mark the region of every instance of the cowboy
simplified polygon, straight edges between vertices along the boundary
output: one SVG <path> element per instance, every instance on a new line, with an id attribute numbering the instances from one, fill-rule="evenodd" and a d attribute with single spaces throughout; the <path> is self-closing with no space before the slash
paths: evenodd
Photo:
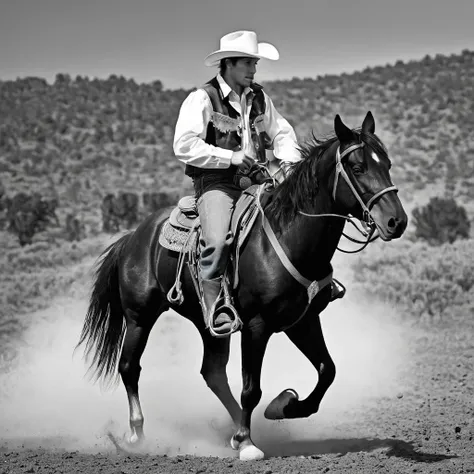
<path id="1" fill-rule="evenodd" d="M 222 281 L 233 236 L 229 229 L 233 208 L 243 189 L 249 185 L 249 177 L 256 162 L 267 162 L 267 156 L 271 159 L 271 171 L 277 180 L 282 180 L 294 164 L 301 160 L 295 132 L 291 125 L 279 113 L 262 87 L 254 81 L 257 63 L 261 59 L 278 60 L 280 54 L 273 44 L 258 42 L 256 33 L 252 31 L 237 31 L 223 36 L 220 41 L 220 49 L 209 54 L 203 63 L 208 67 L 219 66 L 219 73 L 202 87 L 190 93 L 181 106 L 174 134 L 174 150 L 176 157 L 186 165 L 185 173 L 192 178 L 201 226 L 199 270 L 201 277 L 207 327 L 211 324 L 216 334 L 228 334 L 233 322 L 231 316 L 225 312 L 213 314 L 213 306 L 220 294 Z"/>

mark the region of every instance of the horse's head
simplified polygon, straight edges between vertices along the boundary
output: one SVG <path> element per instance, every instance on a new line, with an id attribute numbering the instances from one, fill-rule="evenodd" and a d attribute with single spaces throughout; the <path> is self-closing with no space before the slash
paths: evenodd
<path id="1" fill-rule="evenodd" d="M 400 237 L 406 229 L 407 223 L 407 216 L 397 194 L 397 189 L 393 184 L 389 172 L 391 164 L 385 148 L 379 139 L 374 135 L 375 129 L 375 122 L 371 112 L 368 112 L 363 122 L 360 133 L 349 129 L 342 121 L 338 114 L 335 118 L 335 133 L 340 143 L 336 155 L 336 170 L 333 188 L 333 197 L 339 209 L 377 227 L 382 239 L 386 241 Z"/>

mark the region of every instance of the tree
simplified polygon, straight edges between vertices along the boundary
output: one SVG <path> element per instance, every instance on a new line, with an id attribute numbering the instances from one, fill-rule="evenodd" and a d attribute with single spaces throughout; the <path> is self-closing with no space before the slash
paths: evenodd
<path id="1" fill-rule="evenodd" d="M 78 216 L 73 213 L 68 213 L 66 216 L 66 237 L 68 241 L 79 241 L 85 239 L 85 227 L 83 222 Z"/>
<path id="2" fill-rule="evenodd" d="M 56 86 L 69 86 L 71 82 L 71 78 L 69 74 L 58 73 L 57 75 L 56 73 L 54 84 Z"/>
<path id="3" fill-rule="evenodd" d="M 445 198 L 433 197 L 426 206 L 413 209 L 413 219 L 416 227 L 415 236 L 426 241 L 431 245 L 440 245 L 444 243 L 451 243 L 460 238 L 469 238 L 470 224 L 467 216 L 466 209 L 462 206 L 457 204 L 453 198 Z"/>
<path id="4" fill-rule="evenodd" d="M 163 89 L 163 85 L 161 81 L 159 80 L 154 80 L 151 85 L 154 90 L 158 92 L 161 92 Z"/>
<path id="5" fill-rule="evenodd" d="M 54 198 L 48 200 L 36 192 L 31 195 L 20 192 L 15 195 L 13 199 L 9 200 L 7 212 L 8 230 L 17 235 L 22 246 L 31 244 L 34 236 L 37 232 L 44 231 L 53 220 L 56 225 L 59 225 L 59 221 L 55 211 L 58 206 L 58 200 Z"/>

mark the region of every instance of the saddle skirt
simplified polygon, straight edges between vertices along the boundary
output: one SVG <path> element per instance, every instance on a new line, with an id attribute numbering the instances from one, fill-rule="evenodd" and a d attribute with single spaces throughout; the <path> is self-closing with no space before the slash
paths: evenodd
<path id="1" fill-rule="evenodd" d="M 179 200 L 178 205 L 174 208 L 169 217 L 164 223 L 159 234 L 159 242 L 162 247 L 179 253 L 199 256 L 199 247 L 200 223 L 194 196 L 185 196 Z M 234 241 L 231 251 L 231 259 L 233 263 L 233 288 L 238 285 L 238 260 L 240 249 L 248 236 L 258 215 L 259 208 L 258 204 L 264 185 L 253 185 L 243 191 L 235 206 L 232 216 L 230 229 L 234 237 Z"/>
<path id="2" fill-rule="evenodd" d="M 197 230 L 199 227 L 199 217 L 197 211 L 195 199 L 193 196 L 185 196 L 179 200 L 178 204 L 172 211 L 168 219 L 164 222 L 159 235 L 159 244 L 163 247 L 176 252 L 191 252 L 196 245 L 197 235 Z"/>

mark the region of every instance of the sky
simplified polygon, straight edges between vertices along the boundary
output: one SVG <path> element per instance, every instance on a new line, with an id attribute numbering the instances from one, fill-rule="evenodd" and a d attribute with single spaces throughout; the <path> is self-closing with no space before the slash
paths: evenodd
<path id="1" fill-rule="evenodd" d="M 464 49 L 474 50 L 474 0 L 184 0 L 0 0 L 0 80 L 31 76 L 43 77 L 51 83 L 57 73 L 105 78 L 113 74 L 135 79 L 139 83 L 160 80 L 169 89 L 197 87 L 213 76 L 218 70 L 204 66 L 203 61 L 206 55 L 218 49 L 221 36 L 236 30 L 252 30 L 257 32 L 259 41 L 270 42 L 278 48 L 281 57 L 278 61 L 260 60 L 256 81 L 310 77 L 362 70 L 368 66 L 393 64 L 398 60 L 420 59 L 427 55 L 460 53 Z"/>

